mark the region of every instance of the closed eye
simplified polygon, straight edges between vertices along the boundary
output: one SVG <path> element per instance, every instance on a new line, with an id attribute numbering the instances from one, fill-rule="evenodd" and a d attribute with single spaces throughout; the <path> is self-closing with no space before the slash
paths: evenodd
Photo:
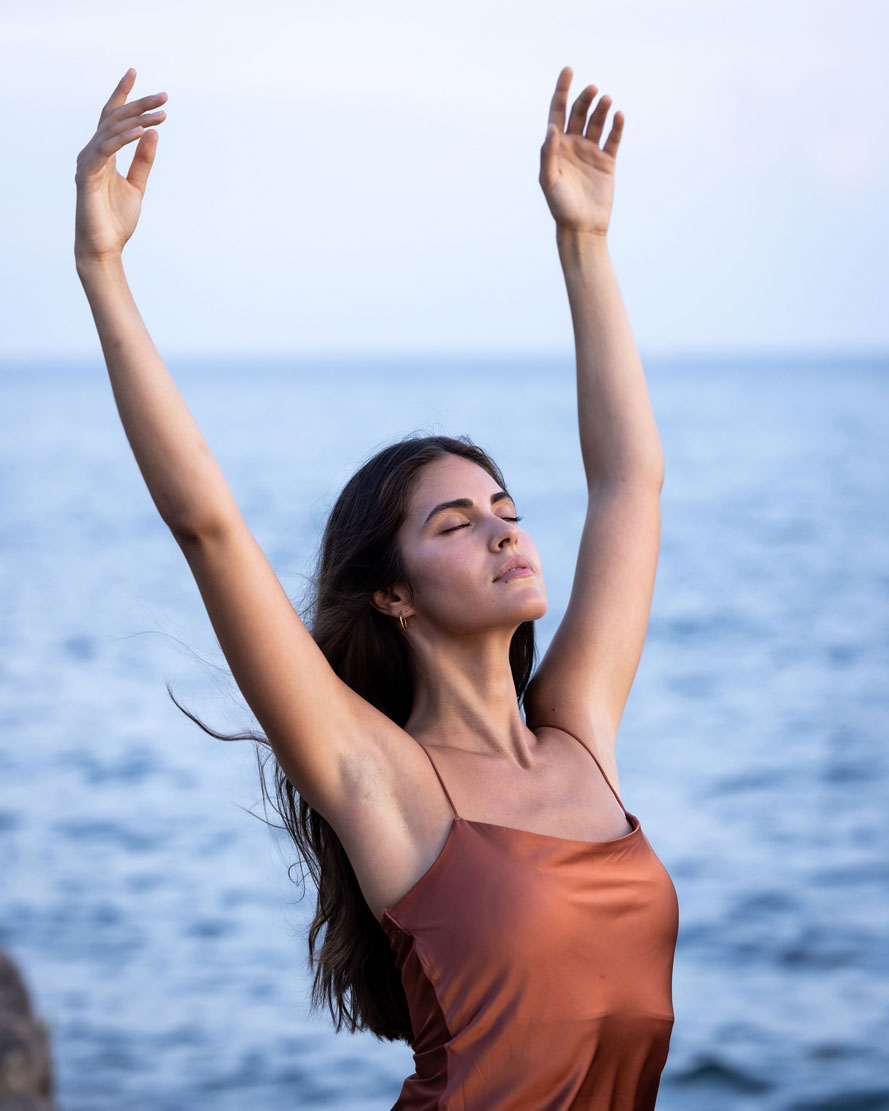
<path id="1" fill-rule="evenodd" d="M 442 534 L 449 533 L 468 526 L 472 522 L 465 522 L 465 523 L 450 527 L 442 530 Z M 513 522 L 517 522 L 523 519 L 521 516 L 506 517 L 506 516 L 500 519 Z"/>

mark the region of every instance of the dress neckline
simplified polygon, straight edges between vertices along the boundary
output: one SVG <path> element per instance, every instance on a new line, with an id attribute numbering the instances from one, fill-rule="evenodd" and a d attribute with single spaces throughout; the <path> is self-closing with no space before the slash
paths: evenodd
<path id="1" fill-rule="evenodd" d="M 562 837 L 478 820 L 468 819 L 456 814 L 454 815 L 446 838 L 438 854 L 427 869 L 401 897 L 382 911 L 381 921 L 385 921 L 387 917 L 398 925 L 394 915 L 402 904 L 415 894 L 437 868 L 445 856 L 458 825 L 466 825 L 492 829 L 554 843 L 579 845 L 585 848 L 600 850 L 626 842 L 641 833 L 641 823 L 638 817 L 622 807 L 627 818 L 631 820 L 632 830 L 618 837 L 599 841 L 589 841 Z"/>
<path id="2" fill-rule="evenodd" d="M 637 816 L 628 811 L 623 810 L 625 817 L 632 819 L 630 824 L 634 827 L 629 831 L 615 838 L 597 841 L 592 841 L 562 837 L 479 820 L 468 819 L 456 814 L 453 822 L 462 822 L 467 824 L 501 830 L 507 832 L 520 834 L 547 840 L 565 843 L 578 844 L 590 848 L 614 844 L 632 836 L 641 829 L 641 824 Z"/>

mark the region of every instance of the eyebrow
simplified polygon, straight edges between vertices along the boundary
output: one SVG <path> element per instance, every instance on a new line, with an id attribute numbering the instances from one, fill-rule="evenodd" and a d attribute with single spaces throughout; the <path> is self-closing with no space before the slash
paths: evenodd
<path id="1" fill-rule="evenodd" d="M 468 498 L 458 498 L 438 504 L 430 512 L 424 522 L 424 527 L 437 514 L 446 510 L 454 508 L 467 509 L 473 508 L 474 504 L 472 500 Z M 502 500 L 507 499 L 513 501 L 512 497 L 505 489 L 492 494 L 491 501 L 492 506 Z"/>

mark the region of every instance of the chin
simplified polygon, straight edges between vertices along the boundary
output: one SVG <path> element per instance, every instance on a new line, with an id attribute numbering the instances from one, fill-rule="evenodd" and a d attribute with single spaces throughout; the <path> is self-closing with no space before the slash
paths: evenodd
<path id="1" fill-rule="evenodd" d="M 548 608 L 547 600 L 538 596 L 516 606 L 516 620 L 519 623 L 541 619 L 546 613 Z"/>

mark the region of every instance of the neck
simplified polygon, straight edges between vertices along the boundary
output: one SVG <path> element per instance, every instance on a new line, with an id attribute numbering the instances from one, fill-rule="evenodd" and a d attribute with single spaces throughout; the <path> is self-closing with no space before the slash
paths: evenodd
<path id="1" fill-rule="evenodd" d="M 457 748 L 478 753 L 506 757 L 523 766 L 529 765 L 535 738 L 524 722 L 518 704 L 509 658 L 509 648 L 514 630 L 500 630 L 479 636 L 455 638 L 431 645 L 423 636 L 412 640 L 414 659 L 414 698 L 412 712 L 404 729 L 423 743 Z"/>

